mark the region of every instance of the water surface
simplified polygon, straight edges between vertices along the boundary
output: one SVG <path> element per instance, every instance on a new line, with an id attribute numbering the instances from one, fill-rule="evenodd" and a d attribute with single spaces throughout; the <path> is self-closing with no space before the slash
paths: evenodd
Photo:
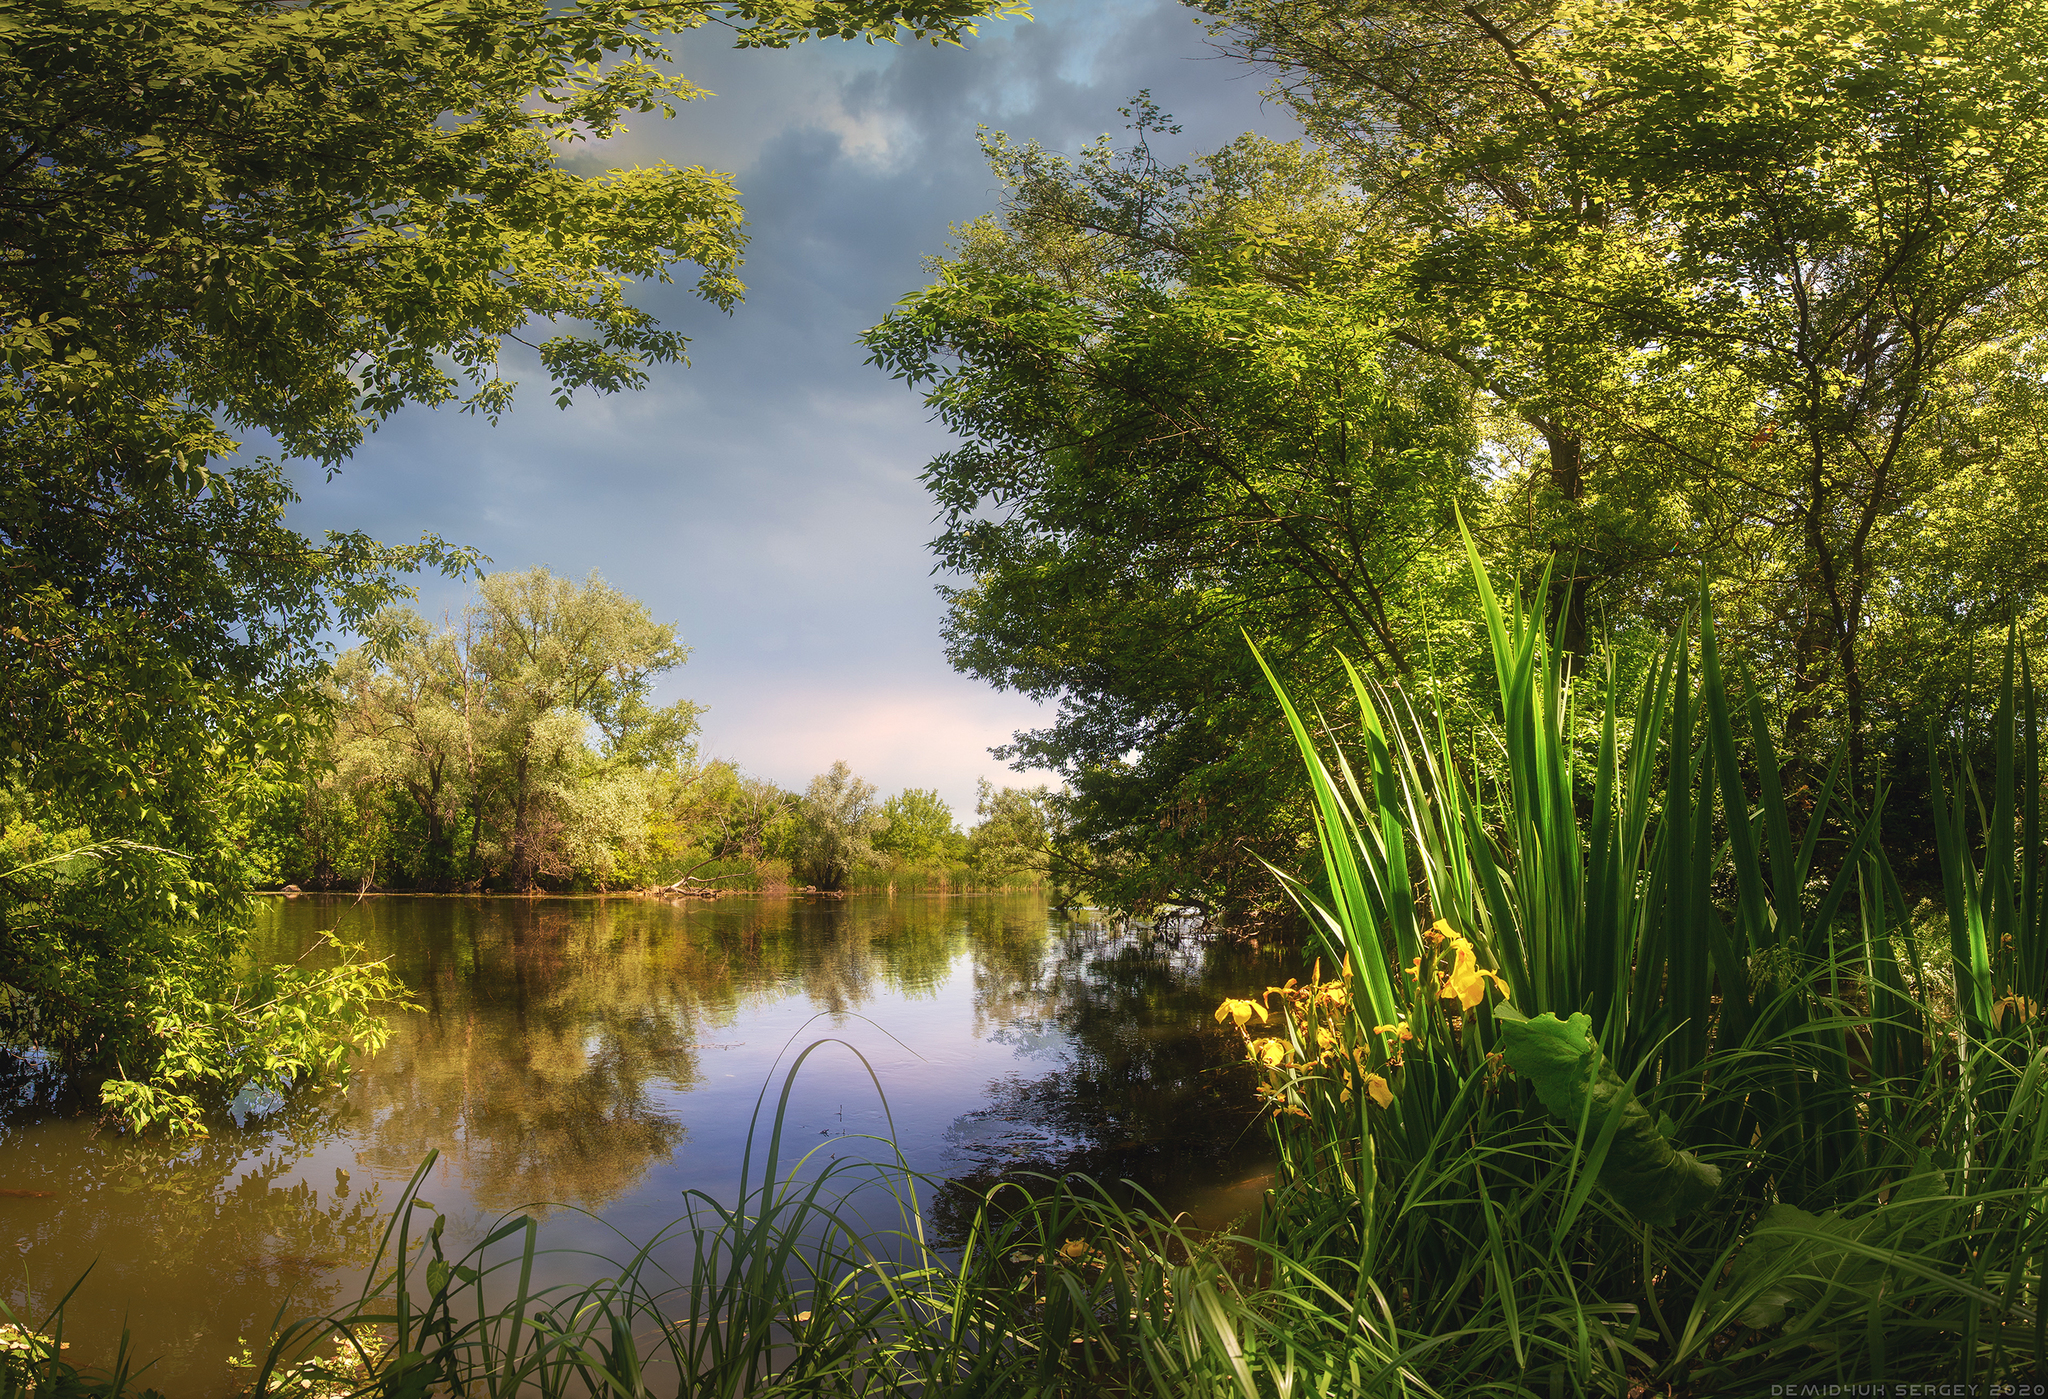
<path id="1" fill-rule="evenodd" d="M 224 1363 L 242 1337 L 259 1340 L 288 1296 L 293 1315 L 329 1309 L 354 1292 L 392 1199 L 431 1149 L 441 1153 L 423 1193 L 450 1216 L 450 1233 L 474 1240 L 502 1213 L 550 1201 L 543 1243 L 613 1252 L 673 1221 L 688 1188 L 731 1200 L 764 1084 L 770 1113 L 792 1060 L 816 1041 L 791 1093 L 784 1132 L 800 1149 L 883 1158 L 889 1136 L 916 1170 L 986 1183 L 1007 1170 L 1081 1170 L 1107 1180 L 1130 1179 L 1213 1225 L 1251 1206 L 1265 1165 L 1234 1043 L 1210 1019 L 1219 998 L 1287 977 L 1293 958 L 1053 915 L 1040 897 L 878 898 L 829 902 L 753 899 L 674 905 L 633 899 L 301 898 L 266 906 L 256 952 L 290 961 L 328 927 L 392 960 L 421 1008 L 394 1018 L 391 1042 L 346 1087 L 268 1111 L 253 1103 L 189 1147 L 125 1140 L 39 1100 L 18 1103 L 0 1137 L 0 1218 L 22 1256 L 0 1293 L 18 1311 L 47 1304 L 91 1268 L 67 1312 L 72 1359 L 105 1363 L 125 1317 L 135 1354 L 158 1359 L 146 1379 L 176 1399 L 232 1393 L 236 1378 Z"/>

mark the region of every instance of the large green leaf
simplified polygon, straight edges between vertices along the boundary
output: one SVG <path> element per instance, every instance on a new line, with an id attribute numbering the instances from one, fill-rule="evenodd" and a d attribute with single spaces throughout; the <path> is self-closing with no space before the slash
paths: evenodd
<path id="1" fill-rule="evenodd" d="M 1582 1128 L 1582 1140 L 1595 1148 L 1605 1138 L 1609 1145 L 1598 1161 L 1598 1182 L 1636 1217 L 1652 1224 L 1669 1225 L 1713 1197 L 1721 1186 L 1719 1169 L 1672 1145 L 1657 1121 L 1614 1070 L 1591 1035 L 1590 1017 L 1578 1012 L 1563 1022 L 1549 1012 L 1530 1019 L 1505 1006 L 1495 1008 L 1506 1061 L 1516 1073 L 1530 1080 L 1547 1109 L 1575 1130 Z"/>
<path id="2" fill-rule="evenodd" d="M 1914 1175 L 1895 1187 L 1888 1202 L 1856 1218 L 1846 1218 L 1831 1210 L 1817 1216 L 1782 1202 L 1768 1208 L 1733 1263 L 1726 1293 L 1741 1306 L 1741 1323 L 1757 1330 L 1784 1324 L 1783 1338 L 1821 1347 L 1887 1291 L 1897 1291 L 1897 1276 L 1902 1269 L 1926 1272 L 1942 1238 L 1951 1230 L 1958 1201 L 1947 1193 L 1945 1176 L 1923 1154 Z"/>

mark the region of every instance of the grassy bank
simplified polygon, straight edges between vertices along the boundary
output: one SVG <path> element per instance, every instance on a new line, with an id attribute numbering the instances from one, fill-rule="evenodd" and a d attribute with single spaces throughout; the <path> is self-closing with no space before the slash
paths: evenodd
<path id="1" fill-rule="evenodd" d="M 1288 884 L 1322 938 L 1301 979 L 1224 1002 L 1260 1072 L 1282 1168 L 1258 1218 L 1242 1235 L 1197 1238 L 1076 1178 L 948 1204 L 964 1235 L 941 1242 L 929 1229 L 937 1183 L 893 1163 L 792 1161 L 777 1103 L 764 1100 L 737 1205 L 696 1196 L 670 1233 L 623 1260 L 589 1260 L 587 1286 L 534 1292 L 536 1226 L 514 1218 L 464 1257 L 444 1257 L 440 1217 L 408 1193 L 366 1295 L 347 1312 L 286 1328 L 251 1379 L 259 1392 L 516 1394 L 1645 1396 L 1766 1395 L 1779 1385 L 2016 1382 L 2040 1376 L 2048 1342 L 2039 1291 L 2048 1239 L 2048 1056 L 2038 1016 L 2048 972 L 2038 704 L 2023 654 L 2009 659 L 1985 771 L 1934 751 L 1945 944 L 1931 950 L 1877 840 L 1879 792 L 1860 792 L 1838 764 L 1802 811 L 1783 791 L 1762 699 L 1725 670 L 1708 618 L 1627 684 L 1610 673 L 1566 678 L 1538 617 L 1498 603 L 1480 575 L 1500 706 L 1483 779 L 1424 701 L 1354 676 L 1353 712 L 1332 720 L 1281 698 L 1314 786 L 1320 871 Z M 59 1392 L 60 1363 L 17 1363 L 37 1392 Z"/>

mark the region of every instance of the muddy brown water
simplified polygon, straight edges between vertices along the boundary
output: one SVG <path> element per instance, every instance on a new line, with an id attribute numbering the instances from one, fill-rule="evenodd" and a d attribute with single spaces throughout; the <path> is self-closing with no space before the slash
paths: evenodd
<path id="1" fill-rule="evenodd" d="M 791 1142 L 880 1159 L 889 1134 L 916 1171 L 985 1183 L 1008 1171 L 1074 1171 L 1137 1183 L 1209 1227 L 1255 1208 L 1267 1163 L 1235 1044 L 1210 1018 L 1218 1000 L 1297 975 L 1293 954 L 1228 947 L 1054 913 L 1037 897 L 746 899 L 676 905 L 628 899 L 305 898 L 266 902 L 253 950 L 263 957 L 294 959 L 327 927 L 393 961 L 422 1008 L 395 1017 L 390 1042 L 341 1089 L 277 1105 L 245 1100 L 202 1141 L 182 1145 L 126 1140 L 38 1097 L 25 1079 L 0 1129 L 0 1225 L 20 1254 L 0 1295 L 32 1320 L 83 1275 L 65 1316 L 73 1361 L 107 1363 L 125 1321 L 146 1381 L 176 1399 L 232 1394 L 241 1375 L 228 1364 L 243 1338 L 260 1343 L 281 1303 L 292 1316 L 329 1310 L 354 1294 L 393 1200 L 430 1149 L 440 1154 L 422 1193 L 448 1214 L 450 1235 L 476 1240 L 503 1214 L 543 1206 L 542 1246 L 620 1255 L 677 1218 L 685 1189 L 733 1199 L 748 1127 L 767 1084 L 770 1110 L 795 1053 L 825 1039 L 797 1076 L 784 1127 Z"/>

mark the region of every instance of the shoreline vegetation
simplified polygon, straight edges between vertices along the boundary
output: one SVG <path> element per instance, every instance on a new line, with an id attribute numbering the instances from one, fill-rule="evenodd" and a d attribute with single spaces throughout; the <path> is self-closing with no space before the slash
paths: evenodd
<path id="1" fill-rule="evenodd" d="M 912 787 L 885 798 L 841 761 L 795 792 L 695 751 L 699 709 L 687 700 L 654 705 L 654 686 L 687 657 L 672 628 L 595 575 L 579 582 L 538 570 L 483 576 L 463 617 L 436 628 L 405 607 L 382 609 L 365 626 L 366 642 L 339 657 L 326 695 L 332 716 L 296 769 L 279 769 L 253 841 L 273 883 L 325 889 L 569 893 L 668 887 L 843 890 L 908 885 L 1001 887 L 1045 879 L 1056 816 L 1053 793 L 980 784 L 975 825 L 965 832 L 939 793 Z"/>
<path id="2" fill-rule="evenodd" d="M 100 1131 L 190 1143 L 233 1103 L 329 1089 L 388 1041 L 393 969 L 338 939 L 306 964 L 250 965 L 251 889 L 264 884 L 570 893 L 784 880 L 833 897 L 913 869 L 1243 932 L 1299 915 L 1315 939 L 1296 978 L 1226 998 L 1281 1166 L 1253 1227 L 1202 1241 L 1078 1178 L 954 1201 L 959 1248 L 928 1229 L 936 1181 L 783 1149 L 783 1107 L 805 1054 L 764 1090 L 742 1199 L 687 1198 L 672 1278 L 644 1250 L 559 1293 L 531 1290 L 532 1220 L 449 1258 L 442 1214 L 409 1195 L 360 1306 L 271 1337 L 253 1390 L 314 1394 L 694 1396 L 1707 1399 L 1810 1386 L 2048 1384 L 2048 791 L 2035 660 L 2048 640 L 2048 0 L 1563 0 L 1530 6 L 1374 0 L 1190 0 L 1223 51 L 1266 74 L 1302 139 L 1240 138 L 1175 166 L 1160 154 L 1181 127 L 1140 92 L 1126 130 L 1069 155 L 986 132 L 1001 207 L 967 224 L 861 343 L 952 438 L 928 467 L 947 659 L 960 671 L 1048 704 L 1052 719 L 997 752 L 1062 789 L 981 788 L 971 831 L 934 791 L 882 794 L 840 762 L 795 793 L 697 752 L 698 707 L 664 690 L 688 653 L 676 629 L 599 577 L 486 571 L 476 548 L 292 529 L 293 480 L 341 469 L 393 414 L 451 404 L 495 422 L 530 365 L 555 401 L 641 388 L 688 347 L 628 290 L 681 277 L 714 309 L 736 305 L 746 218 L 728 177 L 671 161 L 610 171 L 566 152 L 699 97 L 669 45 L 709 33 L 764 52 L 824 39 L 960 44 L 1014 0 L 410 0 L 48 0 L 0 24 L 0 1041 L 19 1068 L 97 1093 Z M 0 1399 L 122 1394 L 137 1372 L 84 1376 L 63 1360 L 62 1311 L 0 1336 Z M 419 570 L 475 580 L 471 605 L 437 622 L 410 607 Z M 845 1202 L 862 1185 L 899 1206 L 878 1232 Z"/>
<path id="3" fill-rule="evenodd" d="M 1284 882 L 1319 934 L 1303 976 L 1223 1001 L 1214 1017 L 1242 1033 L 1280 1165 L 1248 1231 L 1195 1237 L 1140 1192 L 1135 1210 L 1083 1177 L 1007 1183 L 953 1207 L 959 1238 L 936 1235 L 931 1210 L 948 1186 L 885 1160 L 791 1155 L 782 1116 L 813 1043 L 762 1089 L 737 1202 L 689 1195 L 685 1216 L 626 1259 L 591 1259 L 592 1282 L 534 1292 L 535 1222 L 515 1216 L 462 1256 L 444 1254 L 444 1219 L 407 1189 L 358 1303 L 281 1329 L 257 1367 L 252 1395 L 524 1394 L 1186 1396 L 1761 1395 L 1779 1386 L 1909 1382 L 2019 1383 L 2048 1378 L 2042 1286 L 2048 1246 L 2048 1044 L 2040 1009 L 2048 936 L 2039 708 L 2023 648 L 2008 651 L 1990 776 L 1975 786 L 1954 752 L 1934 753 L 1949 946 L 1927 957 L 1877 837 L 1878 817 L 1831 780 L 1796 836 L 1757 696 L 1722 671 L 1710 610 L 1636 679 L 1566 671 L 1536 609 L 1499 605 L 1473 552 L 1495 671 L 1503 775 L 1484 784 L 1413 696 L 1354 675 L 1356 723 L 1340 730 L 1294 705 L 1280 676 L 1267 672 L 1309 778 L 1319 834 L 1318 870 Z M 18 1367 L 28 1393 L 115 1393 L 48 1357 Z M 898 1217 L 879 1229 L 852 1193 L 886 1193 Z M 1815 864 L 1826 823 L 1848 854 L 1832 871 Z"/>

